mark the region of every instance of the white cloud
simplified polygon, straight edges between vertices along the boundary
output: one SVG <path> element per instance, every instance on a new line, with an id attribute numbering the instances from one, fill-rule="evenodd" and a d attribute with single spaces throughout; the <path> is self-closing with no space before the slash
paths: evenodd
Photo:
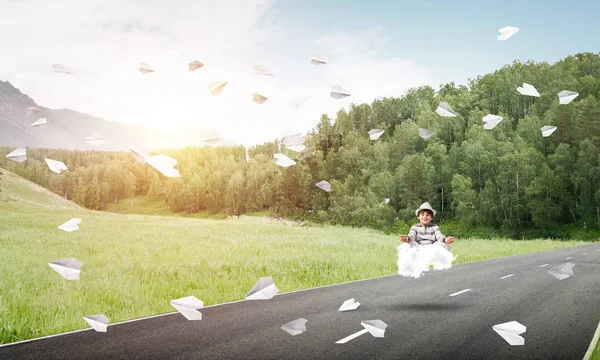
<path id="1" fill-rule="evenodd" d="M 405 59 L 382 57 L 387 40 L 380 28 L 356 34 L 334 34 L 317 38 L 312 45 L 302 45 L 301 34 L 285 34 L 285 24 L 275 19 L 270 12 L 272 0 L 202 1 L 185 0 L 169 1 L 163 0 L 135 1 L 98 0 L 50 2 L 42 0 L 10 1 L 0 0 L 3 15 L 0 19 L 0 38 L 5 56 L 0 57 L 0 79 L 9 81 L 41 105 L 52 108 L 69 108 L 113 121 L 169 127 L 184 123 L 215 129 L 228 138 L 247 145 L 269 141 L 289 130 L 306 132 L 316 124 L 322 113 L 334 115 L 341 106 L 371 101 L 378 96 L 401 96 L 407 88 L 429 84 L 437 87 L 440 81 L 431 71 Z M 272 63 L 254 63 L 268 50 L 273 50 L 272 40 L 283 40 L 290 45 L 276 50 L 284 54 Z M 352 96 L 341 101 L 329 97 L 330 85 L 338 84 L 350 91 Z M 221 96 L 211 97 L 206 85 L 215 80 L 229 81 Z M 312 93 L 311 98 L 297 110 L 290 103 L 294 94 Z M 275 77 L 253 75 L 253 65 L 262 65 L 274 71 Z M 52 73 L 53 63 L 60 63 L 74 70 L 75 75 Z M 138 70 L 139 62 L 146 62 L 157 71 L 151 74 L 141 74 Z M 329 64 L 316 67 L 309 62 L 312 55 L 321 55 Z M 204 62 L 205 67 L 189 73 L 187 63 L 193 60 Z M 269 97 L 268 101 L 260 105 L 252 102 L 253 92 Z"/>

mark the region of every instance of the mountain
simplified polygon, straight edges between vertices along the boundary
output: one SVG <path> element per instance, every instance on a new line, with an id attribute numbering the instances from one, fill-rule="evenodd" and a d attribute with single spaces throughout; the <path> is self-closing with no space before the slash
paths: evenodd
<path id="1" fill-rule="evenodd" d="M 140 125 L 128 125 L 110 121 L 68 109 L 50 109 L 37 105 L 35 101 L 8 82 L 0 81 L 0 146 L 40 148 L 54 148 L 88 150 L 127 151 L 131 148 L 146 149 L 150 151 L 165 148 L 181 148 L 191 146 L 204 146 L 203 140 L 217 135 L 214 131 L 183 126 L 179 126 L 172 129 L 157 131 L 150 130 Z M 104 137 L 105 143 L 97 148 L 83 141 L 93 135 L 100 135 Z M 40 118 L 47 118 L 47 123 L 43 125 L 32 127 L 31 124 Z M 28 108 L 33 106 L 39 108 L 40 112 L 27 116 L 26 112 Z M 236 145 L 236 143 L 220 137 L 219 145 Z"/>

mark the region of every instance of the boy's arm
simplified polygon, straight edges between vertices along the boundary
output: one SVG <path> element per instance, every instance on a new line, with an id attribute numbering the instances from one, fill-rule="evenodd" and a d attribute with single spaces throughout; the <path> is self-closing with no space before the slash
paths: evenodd
<path id="1" fill-rule="evenodd" d="M 419 244 L 416 242 L 417 230 L 416 226 L 413 225 L 410 230 L 408 236 L 409 237 L 409 241 L 408 243 L 413 246 Z"/>
<path id="2" fill-rule="evenodd" d="M 439 226 L 436 225 L 434 235 L 437 241 L 439 241 L 443 243 L 445 243 L 446 236 L 440 231 Z"/>

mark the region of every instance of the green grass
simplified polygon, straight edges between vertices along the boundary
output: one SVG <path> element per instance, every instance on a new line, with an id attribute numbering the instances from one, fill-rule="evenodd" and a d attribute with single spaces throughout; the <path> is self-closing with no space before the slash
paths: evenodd
<path id="1" fill-rule="evenodd" d="M 218 220 L 163 216 L 129 215 L 89 211 L 67 202 L 50 193 L 32 193 L 32 184 L 4 174 L 0 182 L 0 286 L 0 344 L 85 328 L 84 315 L 105 314 L 113 323 L 145 316 L 175 311 L 168 302 L 176 298 L 194 295 L 208 305 L 243 299 L 259 277 L 272 276 L 276 285 L 282 292 L 386 275 L 396 274 L 396 247 L 399 243 L 398 236 L 385 234 L 373 230 L 326 226 L 298 226 L 293 223 L 266 222 L 259 216 L 247 216 Z M 458 239 L 452 251 L 459 256 L 455 264 L 506 256 L 576 246 L 586 242 L 544 240 L 516 241 L 501 239 Z M 67 281 L 48 266 L 47 262 L 72 256 L 83 262 L 79 281 Z M 72 217 L 82 218 L 79 231 L 68 233 L 56 228 Z"/>

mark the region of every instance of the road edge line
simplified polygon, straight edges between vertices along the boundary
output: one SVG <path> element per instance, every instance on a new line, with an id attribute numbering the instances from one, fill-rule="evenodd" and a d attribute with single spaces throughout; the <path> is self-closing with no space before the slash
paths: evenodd
<path id="1" fill-rule="evenodd" d="M 583 360 L 590 360 L 593 353 L 598 342 L 600 338 L 600 321 L 599 324 L 597 328 L 593 338 L 587 351 L 585 355 L 584 356 Z"/>

